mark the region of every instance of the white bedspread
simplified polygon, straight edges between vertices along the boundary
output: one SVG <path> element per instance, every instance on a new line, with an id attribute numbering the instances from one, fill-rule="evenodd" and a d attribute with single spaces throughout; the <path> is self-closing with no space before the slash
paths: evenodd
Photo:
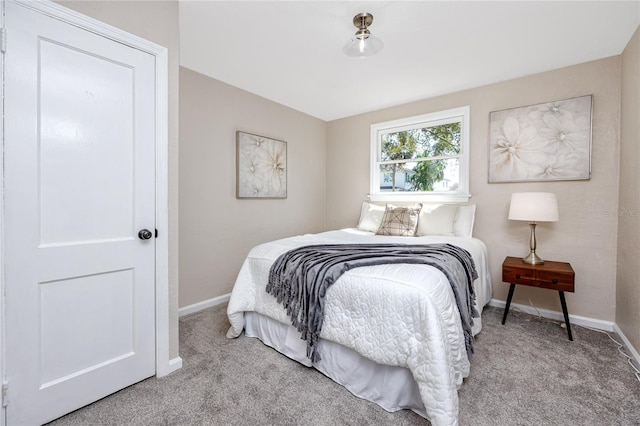
<path id="1" fill-rule="evenodd" d="M 464 337 L 452 290 L 443 273 L 435 268 L 425 265 L 393 264 L 358 268 L 348 271 L 329 288 L 325 300 L 325 319 L 320 337 L 343 345 L 378 363 L 409 368 L 418 384 L 427 415 L 434 426 L 457 424 L 458 410 L 457 390 L 469 373 L 470 366 L 465 349 Z M 384 237 L 353 229 L 346 229 L 316 234 L 293 237 L 262 244 L 252 249 L 242 267 L 232 292 L 228 307 L 228 316 L 231 326 L 226 336 L 231 338 L 239 336 L 244 328 L 244 311 L 254 311 L 286 324 L 291 324 L 286 311 L 265 289 L 271 264 L 284 252 L 303 245 L 337 243 L 400 243 L 415 244 L 450 243 L 468 250 L 474 259 L 479 277 L 474 284 L 478 312 L 491 299 L 491 285 L 488 268 L 486 246 L 480 240 L 471 238 L 435 236 L 429 237 Z M 479 317 L 474 326 L 474 335 L 481 327 Z"/>

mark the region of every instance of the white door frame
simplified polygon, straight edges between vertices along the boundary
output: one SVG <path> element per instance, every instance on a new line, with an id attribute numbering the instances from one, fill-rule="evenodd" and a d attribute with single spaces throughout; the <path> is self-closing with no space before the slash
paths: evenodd
<path id="1" fill-rule="evenodd" d="M 46 0 L 7 0 L 41 13 L 150 54 L 155 57 L 155 96 L 156 186 L 155 208 L 158 237 L 154 239 L 155 245 L 155 290 L 156 376 L 161 377 L 181 368 L 180 356 L 170 360 L 169 345 L 170 326 L 169 321 L 168 249 L 168 52 L 166 48 Z M 2 181 L 0 188 L 0 263 L 1 267 L 0 282 L 0 318 L 2 325 L 0 332 L 0 375 L 3 385 L 6 381 L 5 360 L 5 320 L 4 233 L 4 168 L 3 149 L 0 149 L 0 174 Z M 0 99 L 4 99 L 4 54 L 0 54 L 0 73 L 2 84 L 0 84 Z M 0 27 L 4 29 L 5 1 L 0 3 Z M 0 409 L 0 426 L 4 426 L 6 419 L 5 406 Z M 3 48 L 8 38 L 8 49 L 10 49 L 10 35 L 5 35 L 3 29 L 1 44 Z M 0 120 L 0 134 L 2 134 L 2 148 L 4 145 L 4 120 Z M 4 104 L 2 104 L 2 115 L 4 118 Z"/>

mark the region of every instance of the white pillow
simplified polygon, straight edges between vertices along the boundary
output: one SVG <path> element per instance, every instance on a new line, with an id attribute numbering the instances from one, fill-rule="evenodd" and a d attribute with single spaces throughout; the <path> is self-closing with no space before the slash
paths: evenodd
<path id="1" fill-rule="evenodd" d="M 459 206 L 457 218 L 454 225 L 454 235 L 462 237 L 472 237 L 472 233 L 474 224 L 474 220 L 476 207 L 475 205 L 462 205 L 464 206 Z"/>
<path id="2" fill-rule="evenodd" d="M 417 231 L 417 236 L 436 235 L 454 236 L 454 225 L 456 222 L 459 207 L 456 205 L 449 205 L 443 204 L 430 209 L 426 206 L 424 206 L 420 214 Z"/>
<path id="3" fill-rule="evenodd" d="M 364 231 L 375 232 L 379 229 L 383 217 L 385 212 L 385 205 L 378 205 L 374 204 L 364 201 L 362 205 L 361 213 L 359 221 L 357 228 Z"/>

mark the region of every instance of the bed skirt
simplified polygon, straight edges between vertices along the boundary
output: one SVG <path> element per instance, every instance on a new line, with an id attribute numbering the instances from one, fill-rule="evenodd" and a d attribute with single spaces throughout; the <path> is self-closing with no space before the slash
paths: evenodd
<path id="1" fill-rule="evenodd" d="M 244 312 L 245 336 L 257 338 L 267 345 L 290 358 L 308 367 L 313 367 L 350 391 L 353 395 L 375 403 L 389 412 L 409 409 L 428 419 L 418 387 L 409 369 L 402 367 L 382 365 L 365 358 L 353 350 L 337 343 L 321 339 L 317 349 L 322 359 L 313 365 L 306 355 L 306 343 L 295 328 L 254 312 Z"/>

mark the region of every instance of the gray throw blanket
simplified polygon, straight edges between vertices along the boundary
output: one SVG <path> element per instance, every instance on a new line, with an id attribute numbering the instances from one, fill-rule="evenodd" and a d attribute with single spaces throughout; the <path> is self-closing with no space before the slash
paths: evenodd
<path id="1" fill-rule="evenodd" d="M 294 327 L 301 333 L 301 338 L 307 342 L 307 356 L 314 362 L 321 360 L 316 349 L 324 318 L 324 298 L 329 287 L 346 271 L 359 267 L 383 264 L 425 264 L 435 267 L 444 273 L 452 288 L 461 319 L 468 359 L 473 355 L 473 337 L 472 332 L 473 318 L 480 316 L 474 307 L 475 295 L 473 283 L 477 276 L 474 262 L 470 254 L 462 248 L 449 244 L 411 245 L 397 244 L 330 244 L 306 246 L 291 250 L 279 256 L 271 267 L 266 291 L 277 298 L 277 301 L 285 307 Z"/>

